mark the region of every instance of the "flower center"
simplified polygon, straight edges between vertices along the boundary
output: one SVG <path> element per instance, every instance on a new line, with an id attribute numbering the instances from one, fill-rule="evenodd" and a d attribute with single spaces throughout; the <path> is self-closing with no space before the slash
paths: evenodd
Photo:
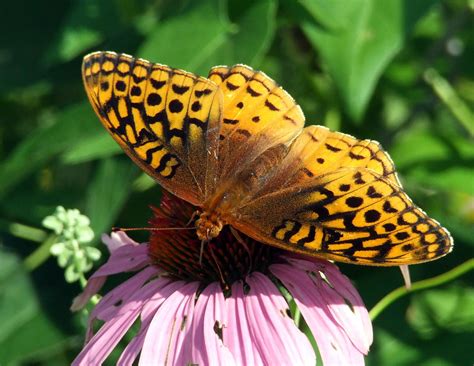
<path id="1" fill-rule="evenodd" d="M 196 230 L 151 231 L 149 254 L 154 264 L 162 270 L 166 271 L 169 276 L 184 280 L 199 281 L 205 284 L 216 281 L 220 282 L 224 290 L 228 290 L 233 282 L 244 279 L 250 273 L 254 271 L 266 272 L 268 265 L 274 262 L 280 250 L 258 242 L 225 226 L 217 237 L 207 242 L 199 240 L 196 234 Z M 188 223 L 190 228 L 194 227 L 194 221 L 189 223 L 195 211 L 193 206 L 169 194 L 164 194 L 160 208 L 153 208 L 154 216 L 150 221 L 152 227 L 166 227 L 185 228 Z"/>

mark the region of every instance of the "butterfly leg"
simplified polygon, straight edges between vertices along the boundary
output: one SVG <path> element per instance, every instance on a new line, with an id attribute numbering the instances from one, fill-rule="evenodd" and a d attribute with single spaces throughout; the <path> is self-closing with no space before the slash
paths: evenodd
<path id="1" fill-rule="evenodd" d="M 399 267 L 402 273 L 403 278 L 405 283 L 405 287 L 408 291 L 411 287 L 411 280 L 409 270 L 409 266 L 407 265 L 400 265 Z"/>
<path id="2" fill-rule="evenodd" d="M 229 288 L 226 281 L 225 280 L 224 275 L 219 264 L 219 262 L 214 252 L 212 245 L 209 245 L 209 252 L 216 266 L 218 274 L 219 274 L 220 280 L 224 290 L 225 291 L 229 290 Z M 205 241 L 203 240 L 201 244 L 201 255 L 203 252 L 203 247 L 205 243 L 205 242 L 209 243 L 209 241 Z"/>
<path id="3" fill-rule="evenodd" d="M 249 264 L 250 262 L 249 270 L 249 272 L 252 267 L 252 253 L 250 250 L 250 249 L 247 244 L 241 236 L 239 232 L 236 230 L 230 225 L 229 225 L 231 233 L 232 233 L 237 240 L 245 249 L 249 256 Z"/>
<path id="4" fill-rule="evenodd" d="M 187 223 L 186 226 L 187 227 L 193 222 L 196 217 L 200 215 L 200 211 L 199 210 L 195 210 L 197 211 L 194 211 L 191 217 Z"/>
<path id="5" fill-rule="evenodd" d="M 201 239 L 201 244 L 199 258 L 199 263 L 202 267 L 202 260 L 203 256 L 204 246 L 208 241 L 203 239 L 202 241 Z"/>

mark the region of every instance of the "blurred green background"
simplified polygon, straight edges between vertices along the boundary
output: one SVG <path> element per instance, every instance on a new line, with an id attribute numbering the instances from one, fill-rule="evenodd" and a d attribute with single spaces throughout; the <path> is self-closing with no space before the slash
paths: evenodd
<path id="1" fill-rule="evenodd" d="M 81 347 L 84 333 L 84 316 L 68 312 L 71 300 L 81 289 L 78 283 L 70 284 L 43 243 L 50 233 L 40 225 L 43 218 L 52 213 L 57 205 L 78 209 L 90 217 L 97 247 L 106 253 L 98 238 L 113 226 L 145 226 L 150 214 L 148 204 L 159 205 L 161 191 L 123 154 L 98 121 L 84 93 L 80 73 L 82 56 L 97 49 L 123 52 L 204 75 L 212 65 L 244 63 L 264 71 L 282 85 L 301 104 L 309 124 L 320 124 L 362 138 L 378 139 L 393 157 L 405 188 L 416 203 L 450 230 L 456 243 L 453 253 L 441 260 L 411 268 L 413 281 L 444 273 L 472 257 L 474 240 L 474 1 L 347 0 L 243 0 L 163 1 L 104 0 L 100 1 L 58 0 L 47 2 L 16 0 L 2 3 L 0 20 L 0 365 L 64 365 L 70 363 Z M 391 305 L 374 321 L 375 341 L 366 362 L 370 365 L 471 365 L 474 360 L 474 293 L 472 272 L 438 287 L 409 295 Z M 387 293 L 403 283 L 398 270 L 340 265 L 341 269 L 355 282 L 369 309 Z"/>

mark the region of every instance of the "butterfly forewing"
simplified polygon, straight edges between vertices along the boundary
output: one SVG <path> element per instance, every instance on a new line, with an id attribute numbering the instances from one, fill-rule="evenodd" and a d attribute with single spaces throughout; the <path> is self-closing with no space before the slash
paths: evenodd
<path id="1" fill-rule="evenodd" d="M 232 67 L 219 66 L 212 69 L 209 75 L 209 79 L 216 83 L 222 91 L 223 97 L 223 121 L 220 133 L 219 160 L 220 160 L 219 175 L 221 181 L 232 180 L 242 170 L 246 169 L 260 155 L 280 144 L 289 144 L 300 132 L 304 125 L 304 116 L 300 108 L 291 96 L 261 71 L 255 71 L 244 65 L 237 65 Z"/>
<path id="2" fill-rule="evenodd" d="M 165 188 L 176 195 L 196 205 L 200 205 L 215 190 L 219 131 L 221 123 L 222 95 L 216 85 L 207 79 L 183 71 L 152 63 L 126 55 L 109 52 L 98 52 L 86 56 L 83 63 L 83 79 L 88 96 L 102 123 L 114 138 L 134 161 Z"/>

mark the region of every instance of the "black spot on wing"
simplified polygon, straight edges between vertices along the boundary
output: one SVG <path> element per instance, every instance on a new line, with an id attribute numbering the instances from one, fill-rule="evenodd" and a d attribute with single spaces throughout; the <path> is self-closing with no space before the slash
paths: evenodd
<path id="1" fill-rule="evenodd" d="M 167 82 L 164 80 L 156 80 L 152 78 L 149 79 L 151 84 L 154 89 L 159 89 L 163 87 Z"/>
<path id="2" fill-rule="evenodd" d="M 253 97 L 257 97 L 262 95 L 262 94 L 258 92 L 253 89 L 252 89 L 250 85 L 248 85 L 246 90 L 247 90 L 248 93 Z"/>
<path id="3" fill-rule="evenodd" d="M 234 119 L 230 119 L 224 118 L 223 121 L 223 123 L 228 124 L 234 125 L 239 123 L 239 120 Z"/>
<path id="4" fill-rule="evenodd" d="M 212 90 L 210 89 L 205 89 L 203 90 L 195 90 L 195 92 L 194 92 L 196 97 L 199 98 L 205 95 L 208 95 L 212 93 Z"/>
<path id="5" fill-rule="evenodd" d="M 328 143 L 327 143 L 324 145 L 328 148 L 327 149 L 333 152 L 337 152 L 341 151 L 341 149 L 334 146 Z"/>
<path id="6" fill-rule="evenodd" d="M 179 86 L 175 84 L 172 85 L 172 89 L 176 94 L 181 95 L 183 95 L 185 93 L 189 90 L 189 86 Z"/>
<path id="7" fill-rule="evenodd" d="M 170 112 L 174 113 L 178 113 L 182 111 L 183 110 L 183 106 L 182 102 L 177 99 L 175 99 L 171 101 L 168 106 L 170 111 Z"/>
<path id="8" fill-rule="evenodd" d="M 367 211 L 366 211 L 364 215 L 366 223 L 372 223 L 377 221 L 380 219 L 381 215 L 377 210 L 372 209 Z"/>

